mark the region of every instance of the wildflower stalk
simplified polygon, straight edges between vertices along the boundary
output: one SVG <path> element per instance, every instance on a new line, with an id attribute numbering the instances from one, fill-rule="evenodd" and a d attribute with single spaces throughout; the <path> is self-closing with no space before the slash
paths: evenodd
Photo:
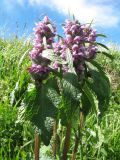
<path id="1" fill-rule="evenodd" d="M 75 160 L 76 158 L 76 156 L 78 148 L 79 143 L 80 141 L 81 147 L 81 160 L 83 159 L 83 155 L 82 146 L 82 136 L 81 132 L 83 128 L 84 122 L 84 115 L 82 111 L 80 113 L 80 122 L 78 126 L 78 135 L 76 135 L 75 141 L 75 145 L 73 151 L 71 160 Z"/>
<path id="2" fill-rule="evenodd" d="M 57 146 L 57 141 L 56 143 L 57 136 L 56 138 L 57 134 L 57 122 L 58 121 L 54 120 L 53 131 L 53 140 L 54 138 L 52 149 L 53 150 L 53 154 L 54 158 L 56 158 Z"/>
<path id="3" fill-rule="evenodd" d="M 34 29 L 35 38 L 33 42 L 33 49 L 29 54 L 32 61 L 32 65 L 29 69 L 29 72 L 35 81 L 36 88 L 38 92 L 41 88 L 42 81 L 47 79 L 51 72 L 53 72 L 55 76 L 64 80 L 65 77 L 63 75 L 70 72 L 72 66 L 74 73 L 71 74 L 77 77 L 81 85 L 82 81 L 87 78 L 86 73 L 90 71 L 91 73 L 91 77 L 94 81 L 90 81 L 90 88 L 87 83 L 85 89 L 83 89 L 85 93 L 83 93 L 83 104 L 89 103 L 91 107 L 95 106 L 92 92 L 89 92 L 89 88 L 94 91 L 94 92 L 100 100 L 98 90 L 94 89 L 94 85 L 96 85 L 98 80 L 98 75 L 102 75 L 101 68 L 98 63 L 94 65 L 92 61 L 96 56 L 98 52 L 98 45 L 104 48 L 108 48 L 104 45 L 96 42 L 97 35 L 96 31 L 92 29 L 90 25 L 81 25 L 80 21 L 75 20 L 71 21 L 67 20 L 63 27 L 65 36 L 60 38 L 57 43 L 54 38 L 56 34 L 56 28 L 46 15 L 41 22 L 37 23 Z M 79 119 L 80 121 L 75 139 L 75 145 L 73 150 L 72 159 L 70 160 L 75 160 L 79 144 L 80 143 L 81 160 L 83 160 L 82 134 L 82 131 L 84 123 L 84 113 L 81 109 Z M 81 102 L 77 99 L 79 92 L 79 83 L 75 84 L 68 80 L 67 84 L 68 83 L 71 89 L 68 92 L 68 87 L 65 88 L 65 92 L 61 92 L 63 96 L 70 95 L 70 99 L 72 98 L 73 102 L 73 106 L 79 108 Z M 71 121 L 69 121 L 66 128 L 66 132 L 62 156 L 61 160 L 67 160 L 67 154 L 69 150 L 70 142 L 71 130 L 72 128 Z M 57 122 L 55 121 L 53 129 L 53 134 L 54 140 L 52 148 L 54 156 L 56 160 L 56 154 L 59 146 L 57 142 Z M 37 133 L 35 136 L 35 160 L 39 160 L 39 151 L 40 139 Z M 60 120 L 64 121 L 65 116 L 62 116 L 62 113 L 65 113 L 67 119 L 71 118 L 67 113 L 68 109 L 65 108 L 69 106 L 67 106 L 62 109 L 58 110 L 57 115 L 60 115 Z M 48 98 L 48 94 L 49 86 L 46 85 L 45 94 L 47 100 L 49 101 L 45 103 L 46 107 L 50 101 L 50 109 L 53 104 L 53 108 L 56 107 L 54 101 Z M 58 101 L 58 103 L 64 105 L 69 104 L 69 98 L 65 97 L 65 101 Z M 103 79 L 104 79 L 106 83 L 108 82 L 104 74 Z M 88 63 L 92 63 L 94 67 L 90 67 Z M 60 88 L 64 90 L 64 86 L 61 86 Z M 57 95 L 56 89 L 54 88 L 55 92 L 53 92 Z M 102 89 L 107 84 L 103 84 Z M 98 71 L 93 69 L 92 68 L 97 68 Z M 97 74 L 99 69 L 101 73 Z M 53 114 L 49 115 L 51 117 L 53 117 Z M 47 110 L 45 114 L 47 116 Z M 62 97 L 60 93 L 60 98 Z M 92 103 L 90 102 L 92 98 Z M 61 142 L 60 149 L 62 145 Z M 70 51 L 70 54 L 67 52 Z M 38 116 L 40 115 L 35 115 Z"/>
<path id="4" fill-rule="evenodd" d="M 39 152 L 40 144 L 40 140 L 39 133 L 36 132 L 35 135 L 35 141 L 34 148 L 35 160 L 39 160 L 40 159 L 39 156 L 40 158 Z"/>
<path id="5" fill-rule="evenodd" d="M 36 127 L 35 133 L 35 137 L 34 148 L 35 160 L 40 160 L 40 158 L 38 157 L 40 157 L 39 153 L 40 149 L 40 136 L 38 132 L 38 130 Z M 36 90 L 37 89 L 39 89 L 40 91 L 41 86 L 41 82 L 36 80 L 35 83 Z"/>
<path id="6" fill-rule="evenodd" d="M 67 160 L 67 154 L 69 149 L 70 143 L 71 127 L 71 122 L 69 122 L 67 126 L 67 128 L 65 138 L 64 146 L 63 151 L 63 155 L 62 160 Z"/>

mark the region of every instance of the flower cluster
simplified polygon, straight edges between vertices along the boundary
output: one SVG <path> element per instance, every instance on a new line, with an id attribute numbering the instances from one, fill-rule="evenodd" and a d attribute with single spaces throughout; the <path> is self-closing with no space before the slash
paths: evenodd
<path id="1" fill-rule="evenodd" d="M 74 66 L 77 73 L 80 73 L 84 71 L 84 64 L 85 60 L 93 59 L 94 58 L 96 54 L 98 49 L 97 48 L 95 44 L 96 39 L 97 35 L 96 36 L 96 31 L 93 30 L 90 26 L 86 25 L 82 25 L 77 21 L 71 21 L 67 20 L 64 26 L 64 28 L 65 38 L 63 38 L 58 42 L 54 44 L 54 52 L 60 56 L 63 60 L 66 60 L 66 49 L 70 48 L 69 49 L 71 52 L 73 59 Z M 63 66 L 63 69 L 64 70 L 65 70 L 64 68 L 67 68 L 67 66 Z M 59 66 L 58 64 L 57 66 Z"/>
<path id="2" fill-rule="evenodd" d="M 33 63 L 33 65 L 29 68 L 29 72 L 30 72 L 34 79 L 44 78 L 45 77 L 43 76 L 48 74 L 50 70 L 48 66 L 48 65 L 50 62 L 50 60 L 46 58 L 45 59 L 42 55 L 42 52 L 47 49 L 52 49 L 52 43 L 54 42 L 55 32 L 56 30 L 54 26 L 51 22 L 49 18 L 46 15 L 43 20 L 44 21 L 42 21 L 38 23 L 36 23 L 36 28 L 35 26 L 34 31 L 35 37 L 33 43 L 33 48 L 31 52 L 29 54 L 31 59 Z"/>
<path id="3" fill-rule="evenodd" d="M 64 30 L 66 38 L 65 37 L 66 42 L 70 49 L 73 55 L 74 60 L 78 60 L 79 58 L 79 60 L 88 59 L 94 58 L 94 55 L 95 57 L 97 50 L 97 48 L 94 44 L 94 43 L 96 40 L 96 31 L 93 30 L 90 26 L 84 25 L 79 25 L 81 24 L 77 21 L 66 21 L 66 23 L 64 27 Z M 87 45 L 84 44 L 87 43 Z"/>
<path id="4" fill-rule="evenodd" d="M 86 60 L 88 60 L 93 59 L 96 55 L 98 49 L 96 45 L 96 38 L 97 36 L 96 31 L 91 28 L 90 24 L 84 25 L 82 25 L 76 20 L 73 21 L 67 20 L 63 28 L 64 30 L 65 37 L 63 38 L 61 37 L 58 42 L 54 42 L 54 40 L 56 29 L 54 25 L 51 22 L 49 18 L 45 16 L 42 22 L 37 23 L 35 29 L 34 27 L 35 34 L 35 38 L 33 42 L 33 46 L 34 46 L 31 52 L 30 51 L 30 56 L 33 62 L 33 64 L 29 70 L 29 71 L 34 77 L 35 78 L 39 76 L 40 77 L 46 77 L 45 74 L 49 73 L 50 69 L 50 66 L 57 71 L 59 67 L 61 67 L 63 72 L 68 72 L 69 68 L 68 66 L 69 66 L 67 59 L 67 51 L 69 50 L 71 54 L 73 61 L 73 65 L 77 74 L 81 76 L 84 74 L 84 69 L 85 69 L 84 65 Z M 60 63 L 60 62 L 56 60 L 51 63 L 51 61 L 48 57 L 46 58 L 41 55 L 43 55 L 43 51 L 47 49 L 51 49 L 53 50 L 55 55 L 61 59 L 63 61 L 68 63 Z"/>
<path id="5" fill-rule="evenodd" d="M 59 42 L 54 43 L 53 47 L 54 49 L 54 54 L 55 54 L 59 57 L 64 61 L 66 61 L 66 51 L 68 48 L 68 47 L 64 38 L 63 38 L 59 40 Z M 67 72 L 68 71 L 68 67 L 67 64 L 62 64 L 62 66 L 58 63 L 60 62 L 55 61 L 53 65 L 53 68 L 57 70 L 60 66 L 61 66 L 61 67 L 63 71 L 63 72 Z"/>
<path id="6" fill-rule="evenodd" d="M 33 64 L 32 65 L 29 69 L 29 71 L 34 79 L 38 80 L 42 80 L 42 79 L 46 78 L 47 74 L 45 73 L 47 73 L 51 70 L 49 68 L 44 66 Z"/>

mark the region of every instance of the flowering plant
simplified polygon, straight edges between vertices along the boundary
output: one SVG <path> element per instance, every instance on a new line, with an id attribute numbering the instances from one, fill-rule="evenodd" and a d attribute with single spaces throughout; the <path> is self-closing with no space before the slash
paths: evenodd
<path id="1" fill-rule="evenodd" d="M 57 70 L 60 66 L 62 70 L 64 72 L 69 72 L 70 67 L 69 69 L 68 55 L 66 52 L 70 52 L 72 60 L 73 60 L 73 66 L 75 70 L 75 71 L 79 76 L 80 78 L 81 74 L 83 74 L 85 67 L 84 68 L 85 61 L 92 59 L 94 59 L 97 53 L 98 49 L 97 45 L 96 44 L 96 40 L 97 36 L 96 31 L 91 28 L 90 25 L 81 25 L 77 20 L 73 21 L 67 20 L 64 26 L 64 30 L 65 38 L 61 37 L 59 41 L 57 42 L 54 41 L 55 34 L 56 30 L 55 26 L 53 25 L 48 17 L 44 17 L 43 21 L 36 24 L 36 28 L 34 29 L 35 33 L 35 38 L 33 42 L 33 46 L 34 46 L 31 52 L 30 51 L 30 56 L 33 62 L 33 65 L 29 70 L 32 75 L 33 76 L 37 76 L 37 73 L 44 75 L 48 73 L 50 70 L 49 64 L 51 63 L 49 55 L 48 58 L 44 57 L 44 51 L 49 50 L 53 50 L 54 56 L 58 57 L 65 63 L 61 65 L 60 61 L 56 60 L 52 64 L 51 68 Z"/>
<path id="2" fill-rule="evenodd" d="M 95 59 L 98 54 L 102 53 L 111 58 L 109 53 L 109 49 L 104 45 L 96 41 L 98 36 L 105 36 L 96 32 L 91 26 L 91 24 L 82 24 L 77 20 L 67 20 L 63 26 L 64 32 L 65 37 L 59 36 L 56 32 L 56 27 L 46 15 L 43 20 L 36 24 L 36 26 L 34 30 L 35 36 L 33 43 L 33 49 L 29 54 L 32 61 L 32 66 L 28 69 L 35 83 L 35 85 L 31 88 L 29 88 L 26 96 L 24 102 L 26 106 L 26 114 L 34 125 L 38 128 L 41 139 L 45 145 L 49 145 L 52 136 L 55 138 L 55 142 L 53 142 L 53 154 L 55 157 L 57 152 L 56 139 L 58 122 L 62 122 L 60 124 L 66 127 L 66 133 L 64 143 L 62 158 L 63 160 L 67 159 L 67 153 L 69 149 L 70 144 L 70 140 L 71 130 L 75 130 L 78 134 L 75 138 L 75 147 L 73 150 L 72 159 L 75 159 L 79 142 L 80 141 L 82 129 L 84 125 L 85 118 L 92 109 L 97 116 L 101 116 L 104 110 L 109 102 L 110 90 L 110 86 L 109 79 L 104 72 L 102 67 Z M 54 38 L 58 36 L 58 41 Z M 102 46 L 104 50 L 100 50 Z M 103 51 L 107 49 L 107 52 Z"/>

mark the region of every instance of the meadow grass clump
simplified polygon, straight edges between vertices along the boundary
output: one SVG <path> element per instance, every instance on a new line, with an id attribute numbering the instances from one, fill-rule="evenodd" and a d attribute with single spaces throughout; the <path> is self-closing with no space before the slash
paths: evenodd
<path id="1" fill-rule="evenodd" d="M 24 157 L 25 160 L 28 155 L 29 158 L 29 153 L 27 147 L 32 149 L 31 146 L 32 145 L 27 142 L 31 142 L 32 136 L 31 131 L 32 133 L 32 128 L 29 123 L 25 122 L 24 125 L 22 122 L 18 122 L 18 108 L 16 104 L 20 101 L 25 91 L 25 90 L 24 86 L 19 92 L 18 91 L 16 96 L 14 96 L 15 91 L 20 87 L 20 80 L 22 76 L 24 81 L 25 73 L 27 73 L 28 63 L 29 65 L 29 59 L 27 55 L 28 52 L 31 47 L 30 43 L 24 42 L 26 41 L 14 38 L 10 40 L 4 40 L 0 39 L 0 159 L 16 159 L 16 157 Z M 28 145 L 24 144 L 28 143 Z M 25 149 L 23 146 L 25 145 Z M 31 153 L 33 152 L 31 149 Z"/>

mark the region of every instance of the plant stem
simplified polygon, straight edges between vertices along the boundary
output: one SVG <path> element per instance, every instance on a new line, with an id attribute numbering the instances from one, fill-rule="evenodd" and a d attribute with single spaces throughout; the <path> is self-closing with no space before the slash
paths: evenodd
<path id="1" fill-rule="evenodd" d="M 81 160 L 83 160 L 83 149 L 82 142 L 82 138 L 81 136 L 80 143 L 80 148 L 81 156 Z"/>
<path id="2" fill-rule="evenodd" d="M 81 110 L 80 115 L 80 124 L 79 127 L 80 125 L 80 130 L 82 130 L 84 125 L 84 114 Z"/>
<path id="3" fill-rule="evenodd" d="M 67 154 L 69 149 L 70 143 L 71 127 L 71 122 L 69 122 L 67 126 L 67 128 L 65 138 L 64 146 L 63 151 L 63 155 L 62 160 L 67 160 Z"/>
<path id="4" fill-rule="evenodd" d="M 80 113 L 80 122 L 78 126 L 78 135 L 76 135 L 75 141 L 75 145 L 73 151 L 71 160 L 75 160 L 76 159 L 77 149 L 78 151 L 79 140 L 81 143 L 81 160 L 83 159 L 83 155 L 82 152 L 83 154 L 82 147 L 82 137 L 81 133 L 84 123 L 84 115 L 82 111 Z"/>
<path id="5" fill-rule="evenodd" d="M 55 157 L 56 159 L 57 146 L 57 141 L 56 143 L 57 136 L 56 138 L 57 134 L 57 124 L 56 120 L 54 120 L 53 131 L 53 139 L 54 139 L 52 148 L 53 152 L 54 159 Z"/>
<path id="6" fill-rule="evenodd" d="M 75 142 L 74 150 L 73 151 L 71 160 L 75 160 L 76 159 L 76 155 L 78 147 L 79 141 L 79 137 L 76 137 Z"/>
<path id="7" fill-rule="evenodd" d="M 84 114 L 81 110 L 80 115 L 80 126 L 79 124 L 80 128 L 79 132 L 80 136 L 80 143 L 81 147 L 80 145 L 81 151 L 81 160 L 83 160 L 83 151 L 82 140 L 82 136 L 81 132 L 84 126 L 85 116 L 84 118 Z"/>
<path id="8" fill-rule="evenodd" d="M 35 133 L 35 143 L 34 148 L 35 160 L 39 160 L 39 152 L 40 144 L 40 140 L 39 133 Z"/>

